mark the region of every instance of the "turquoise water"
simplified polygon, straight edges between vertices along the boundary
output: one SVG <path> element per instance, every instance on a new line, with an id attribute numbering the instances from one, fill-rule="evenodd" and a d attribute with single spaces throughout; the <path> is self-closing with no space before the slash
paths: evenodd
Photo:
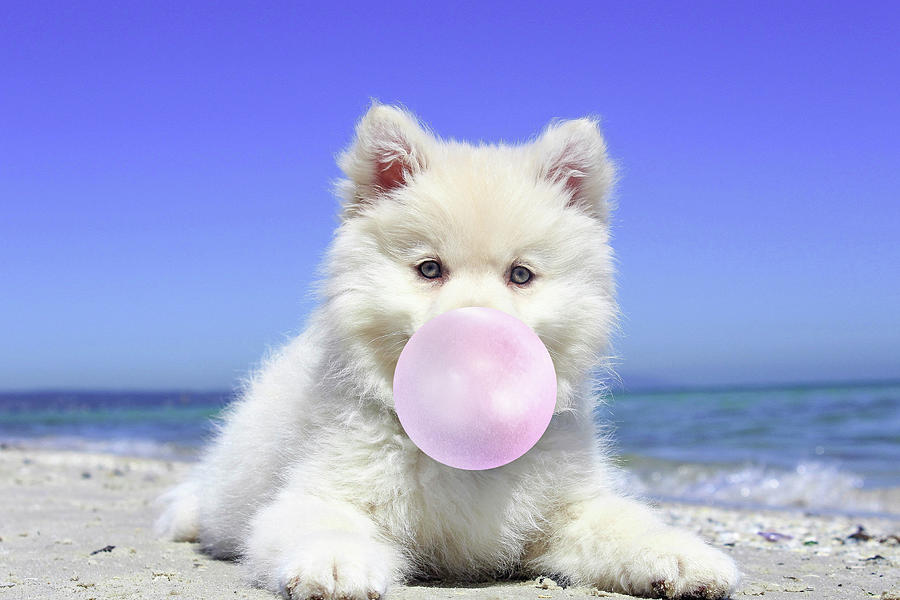
<path id="1" fill-rule="evenodd" d="M 806 509 L 900 514 L 900 383 L 845 386 L 808 386 L 788 388 L 615 393 L 595 414 L 610 434 L 618 461 L 626 468 L 629 486 L 650 497 L 747 506 L 792 506 Z M 211 420 L 231 398 L 224 392 L 195 393 L 43 392 L 0 394 L 0 444 L 81 450 L 192 460 L 211 433 Z"/>

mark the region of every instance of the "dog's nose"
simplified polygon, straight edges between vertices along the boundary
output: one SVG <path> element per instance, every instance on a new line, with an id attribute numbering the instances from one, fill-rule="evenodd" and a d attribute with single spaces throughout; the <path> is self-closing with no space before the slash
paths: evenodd
<path id="1" fill-rule="evenodd" d="M 471 276 L 461 276 L 446 283 L 440 293 L 435 305 L 432 317 L 460 308 L 469 307 L 480 307 L 497 309 L 517 317 L 509 292 L 504 284 L 489 277 L 479 277 Z"/>

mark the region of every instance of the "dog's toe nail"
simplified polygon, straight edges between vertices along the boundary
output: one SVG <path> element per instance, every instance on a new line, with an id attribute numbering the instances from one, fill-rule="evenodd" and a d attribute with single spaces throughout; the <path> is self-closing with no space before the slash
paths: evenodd
<path id="1" fill-rule="evenodd" d="M 652 581 L 651 586 L 654 597 L 661 598 L 672 598 L 673 586 L 670 582 L 663 579 Z"/>

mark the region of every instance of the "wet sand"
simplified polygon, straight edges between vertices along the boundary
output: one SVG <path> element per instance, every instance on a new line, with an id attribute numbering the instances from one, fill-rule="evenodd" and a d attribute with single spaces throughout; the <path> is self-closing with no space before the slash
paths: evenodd
<path id="1" fill-rule="evenodd" d="M 153 503 L 156 497 L 188 470 L 189 464 L 97 454 L 5 449 L 0 450 L 0 600 L 13 599 L 243 599 L 274 599 L 272 594 L 245 586 L 237 564 L 212 560 L 197 552 L 196 545 L 172 543 L 154 539 L 151 527 L 156 511 Z M 662 512 L 671 523 L 697 532 L 736 558 L 745 576 L 734 598 L 761 597 L 772 600 L 880 598 L 900 600 L 900 520 L 832 515 L 811 515 L 798 511 L 750 511 L 664 503 Z M 431 598 L 478 599 L 632 598 L 588 588 L 559 588 L 552 581 L 533 581 L 414 585 L 394 588 L 389 598 L 400 600 L 415 600 Z"/>

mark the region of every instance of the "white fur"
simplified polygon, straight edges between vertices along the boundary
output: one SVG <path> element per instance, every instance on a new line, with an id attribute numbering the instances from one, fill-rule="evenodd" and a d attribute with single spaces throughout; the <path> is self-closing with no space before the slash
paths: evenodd
<path id="1" fill-rule="evenodd" d="M 220 432 L 191 479 L 164 498 L 169 506 L 159 522 L 161 532 L 175 540 L 196 540 L 215 557 L 240 557 L 254 583 L 292 598 L 374 598 L 385 594 L 391 584 L 417 575 L 473 579 L 501 574 L 558 575 L 574 583 L 645 595 L 719 598 L 732 592 L 739 576 L 731 560 L 693 535 L 666 527 L 650 509 L 622 494 L 593 420 L 592 373 L 603 366 L 615 314 L 612 256 L 608 243 L 607 196 L 614 177 L 596 121 L 586 119 L 553 124 L 530 145 L 472 145 L 437 139 L 402 109 L 375 104 L 359 123 L 355 142 L 339 159 L 348 179 L 340 184 L 342 219 L 324 264 L 320 306 L 311 316 L 308 329 L 260 368 L 226 416 Z M 534 328 L 551 353 L 559 381 L 557 410 L 546 433 L 533 449 L 512 464 L 486 471 L 461 471 L 437 463 L 419 451 L 404 433 L 392 408 L 391 379 L 399 352 L 417 327 L 436 315 L 465 305 L 501 308 Z M 445 269 L 442 280 L 425 280 L 417 271 L 418 263 L 438 258 Z M 523 264 L 536 274 L 524 288 L 508 282 L 512 264 Z"/>

